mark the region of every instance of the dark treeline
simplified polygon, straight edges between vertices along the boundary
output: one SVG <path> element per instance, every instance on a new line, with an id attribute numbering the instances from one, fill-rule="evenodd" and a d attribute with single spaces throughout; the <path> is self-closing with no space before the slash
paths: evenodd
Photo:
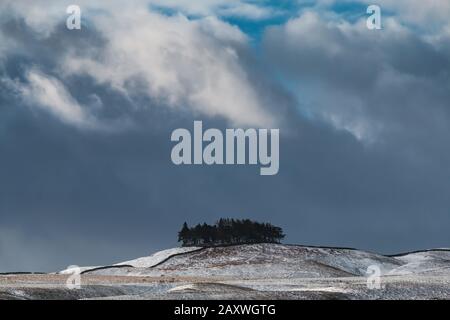
<path id="1" fill-rule="evenodd" d="M 194 246 L 199 245 L 203 246 L 216 245 L 239 244 L 258 243 L 279 243 L 285 236 L 281 228 L 268 223 L 260 223 L 247 219 L 243 220 L 229 219 L 225 219 L 221 218 L 215 225 L 209 225 L 205 223 L 196 225 L 195 227 L 189 228 L 186 222 L 183 225 L 178 234 L 178 241 L 182 243 L 182 246 Z"/>

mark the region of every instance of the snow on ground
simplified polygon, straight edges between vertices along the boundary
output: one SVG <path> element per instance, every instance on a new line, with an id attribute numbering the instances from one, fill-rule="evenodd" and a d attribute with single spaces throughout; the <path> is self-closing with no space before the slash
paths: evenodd
<path id="1" fill-rule="evenodd" d="M 450 250 L 441 249 L 439 250 L 432 250 L 412 253 L 396 257 L 396 259 L 402 262 L 402 265 L 387 272 L 387 275 L 403 275 L 425 273 L 431 273 L 436 274 L 441 273 L 450 274 Z"/>
<path id="2" fill-rule="evenodd" d="M 177 286 L 166 291 L 169 293 L 178 292 L 203 292 L 201 293 L 210 292 L 218 292 L 223 291 L 221 292 L 238 291 L 252 291 L 252 289 L 235 285 L 226 284 L 222 283 L 193 283 Z"/>
<path id="3" fill-rule="evenodd" d="M 68 274 L 68 275 L 72 274 L 81 273 L 88 270 L 99 268 L 101 266 L 92 266 L 78 267 L 72 266 L 70 267 L 65 269 L 58 272 L 56 273 L 59 274 Z"/>
<path id="4" fill-rule="evenodd" d="M 160 299 L 450 299 L 450 250 L 439 249 L 409 253 L 395 256 L 386 256 L 359 250 L 340 248 L 312 247 L 293 245 L 269 244 L 254 244 L 204 248 L 193 247 L 171 249 L 158 252 L 150 256 L 122 262 L 115 265 L 97 268 L 83 267 L 82 289 L 73 292 L 66 288 L 66 274 L 73 273 L 70 269 L 51 275 L 28 275 L 0 276 L 0 298 L 13 299 L 52 298 L 63 296 L 69 298 Z M 367 286 L 368 279 L 367 268 L 375 265 L 381 269 L 381 288 L 374 290 Z"/>
<path id="5" fill-rule="evenodd" d="M 289 291 L 300 291 L 305 292 L 309 291 L 318 292 L 335 292 L 346 293 L 350 291 L 345 289 L 334 287 L 315 287 L 311 288 L 296 288 Z"/>
<path id="6" fill-rule="evenodd" d="M 177 248 L 173 248 L 159 251 L 149 256 L 139 258 L 114 264 L 115 265 L 110 266 L 109 267 L 113 267 L 129 265 L 135 268 L 151 268 L 169 258 L 176 255 L 196 251 L 202 248 L 200 247 L 181 247 Z M 92 270 L 107 268 L 108 266 L 86 266 L 80 267 L 70 266 L 72 267 L 57 272 L 57 274 L 73 274 L 78 272 L 83 273 Z"/>
<path id="7" fill-rule="evenodd" d="M 150 268 L 162 262 L 172 256 L 184 253 L 195 251 L 201 249 L 200 247 L 182 247 L 178 248 L 174 248 L 160 251 L 153 254 L 147 257 L 143 257 L 127 261 L 122 262 L 115 264 L 115 266 L 126 265 L 130 265 L 136 268 Z"/>
<path id="8" fill-rule="evenodd" d="M 147 267 L 94 270 L 96 274 L 140 276 L 200 276 L 254 278 L 274 277 L 281 278 L 307 278 L 330 277 L 360 276 L 365 275 L 368 266 L 376 264 L 383 270 L 390 270 L 402 264 L 394 258 L 352 249 L 321 248 L 274 244 L 254 244 L 252 245 L 242 245 L 206 248 L 174 256 L 164 262 L 151 268 Z M 126 262 L 122 264 L 130 264 Z"/>
<path id="9" fill-rule="evenodd" d="M 368 276 L 367 271 L 370 266 L 379 266 L 382 275 L 392 276 L 424 273 L 429 274 L 450 274 L 450 250 L 433 250 L 417 252 L 396 256 L 386 256 L 359 250 L 340 248 L 312 247 L 292 245 L 270 244 L 252 244 L 204 248 L 196 247 L 174 248 L 157 252 L 149 256 L 122 262 L 109 267 L 94 269 L 85 267 L 81 270 L 94 275 L 172 277 L 212 277 L 228 279 L 257 279 L 274 278 L 278 279 L 364 277 Z M 71 273 L 66 270 L 62 273 Z"/>

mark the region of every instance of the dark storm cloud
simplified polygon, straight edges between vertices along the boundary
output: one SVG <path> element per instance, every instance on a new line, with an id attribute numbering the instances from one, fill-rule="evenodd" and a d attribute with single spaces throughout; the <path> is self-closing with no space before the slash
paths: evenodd
<path id="1" fill-rule="evenodd" d="M 1 31 L 19 43 L 19 48 L 4 58 L 0 94 L 0 270 L 55 270 L 71 264 L 87 265 L 106 264 L 147 254 L 152 251 L 176 245 L 176 232 L 182 223 L 212 222 L 224 216 L 270 221 L 283 227 L 288 235 L 287 242 L 357 247 L 385 252 L 442 246 L 449 242 L 449 181 L 448 122 L 446 105 L 449 67 L 445 54 L 408 33 L 395 41 L 389 36 L 378 44 L 379 49 L 371 50 L 371 40 L 360 37 L 353 38 L 337 30 L 320 27 L 315 37 L 325 44 L 317 49 L 305 38 L 294 44 L 281 28 L 268 30 L 265 43 L 268 54 L 262 62 L 245 49 L 238 49 L 239 62 L 259 96 L 281 118 L 280 171 L 277 176 L 263 177 L 256 166 L 174 166 L 170 159 L 172 129 L 181 127 L 191 129 L 194 120 L 203 120 L 205 127 L 230 128 L 227 117 L 208 117 L 192 110 L 167 107 L 164 101 L 144 95 L 139 78 L 126 98 L 107 83 L 101 83 L 87 74 L 59 75 L 58 65 L 68 51 L 81 50 L 74 55 L 94 57 L 108 42 L 102 34 L 92 28 L 73 35 L 59 29 L 40 40 L 24 22 L 14 19 L 2 24 Z M 101 119 L 129 118 L 133 126 L 121 131 L 84 130 L 62 122 L 52 114 L 26 104 L 14 89 L 14 81 L 26 86 L 26 70 L 36 66 L 46 74 L 59 80 L 75 101 Z M 361 100 L 357 116 L 368 124 L 375 141 L 369 142 L 319 116 L 306 117 L 301 95 L 285 89 L 286 81 L 290 85 L 308 85 L 307 98 L 321 103 L 322 110 L 346 117 L 352 117 L 345 104 L 356 96 Z M 385 63 L 395 71 L 394 75 L 410 75 L 412 80 L 379 87 L 376 82 Z M 342 54 L 328 56 L 326 48 L 342 45 Z M 373 131 L 373 123 L 389 124 L 389 130 Z M 407 59 L 402 59 L 405 45 L 410 53 Z M 272 73 L 274 68 L 283 77 L 282 81 Z"/>

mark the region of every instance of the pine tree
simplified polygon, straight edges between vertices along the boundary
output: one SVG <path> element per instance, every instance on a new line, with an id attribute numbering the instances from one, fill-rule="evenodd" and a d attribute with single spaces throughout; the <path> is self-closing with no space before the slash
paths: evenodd
<path id="1" fill-rule="evenodd" d="M 197 224 L 194 228 L 189 228 L 186 222 L 183 225 L 178 234 L 178 241 L 182 242 L 182 246 L 202 245 L 204 246 L 233 244 L 256 243 L 268 242 L 271 243 L 279 243 L 285 237 L 282 228 L 274 226 L 269 223 L 260 223 L 247 219 L 243 220 L 235 219 L 227 219 L 221 218 L 214 225 L 202 224 Z"/>
<path id="2" fill-rule="evenodd" d="M 189 236 L 190 230 L 187 224 L 187 222 L 184 222 L 184 223 L 181 230 L 178 233 L 178 242 L 182 242 L 182 245 L 185 246 L 189 244 L 190 242 Z"/>

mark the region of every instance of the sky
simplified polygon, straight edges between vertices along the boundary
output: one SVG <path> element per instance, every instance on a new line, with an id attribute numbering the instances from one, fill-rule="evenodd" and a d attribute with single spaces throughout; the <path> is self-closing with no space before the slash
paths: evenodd
<path id="1" fill-rule="evenodd" d="M 213 223 L 220 217 L 245 218 L 274 223 L 285 230 L 287 243 L 352 247 L 388 254 L 412 250 L 450 246 L 450 2 L 446 0 L 340 0 L 253 1 L 249 0 L 193 0 L 76 1 L 81 9 L 82 30 L 68 30 L 66 8 L 74 1 L 45 1 L 3 0 L 0 6 L 0 271 L 56 271 L 71 265 L 103 265 L 147 255 L 155 251 L 177 246 L 177 232 L 185 220 L 188 224 Z M 276 176 L 260 176 L 258 166 L 174 165 L 171 160 L 171 132 L 177 128 L 192 129 L 194 120 L 201 120 L 206 128 L 280 128 L 280 169 Z M 382 29 L 369 30 L 366 25 L 368 5 L 380 5 Z"/>

